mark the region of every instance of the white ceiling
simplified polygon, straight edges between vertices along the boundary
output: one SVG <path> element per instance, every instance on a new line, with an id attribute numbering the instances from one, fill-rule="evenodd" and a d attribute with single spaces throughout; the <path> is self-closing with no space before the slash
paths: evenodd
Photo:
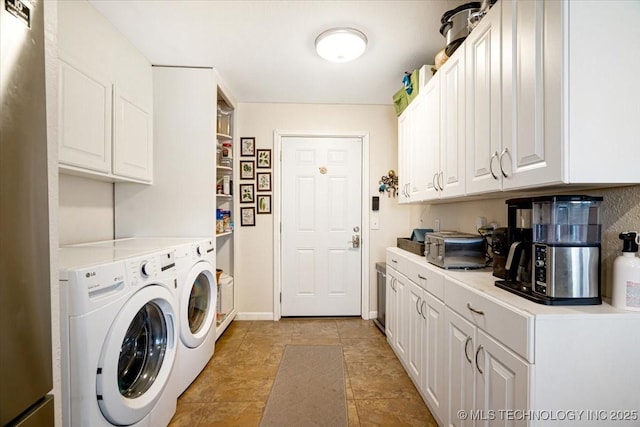
<path id="1" fill-rule="evenodd" d="M 328 104 L 392 104 L 392 95 L 400 88 L 404 71 L 410 71 L 424 64 L 432 64 L 435 55 L 446 43 L 439 31 L 442 13 L 464 2 L 460 0 L 381 1 L 318 0 L 314 1 L 292 0 L 285 1 L 255 0 L 217 1 L 207 0 L 89 0 L 109 20 L 155 65 L 198 66 L 215 67 L 238 102 L 311 103 Z M 352 63 L 336 64 L 324 61 L 315 54 L 314 41 L 318 34 L 330 27 L 352 26 L 365 33 L 370 41 L 364 55 Z"/>

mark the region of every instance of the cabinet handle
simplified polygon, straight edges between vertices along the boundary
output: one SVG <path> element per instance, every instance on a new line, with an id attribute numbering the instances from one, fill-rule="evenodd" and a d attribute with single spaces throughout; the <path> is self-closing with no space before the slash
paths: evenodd
<path id="1" fill-rule="evenodd" d="M 419 297 L 416 301 L 416 309 L 418 314 L 422 317 L 422 312 L 420 310 L 420 305 L 419 305 L 422 299 L 420 298 Z"/>
<path id="2" fill-rule="evenodd" d="M 467 308 L 474 313 L 478 314 L 479 315 L 483 315 L 484 317 L 484 313 L 483 311 L 474 309 L 470 304 L 471 303 L 467 303 Z"/>
<path id="3" fill-rule="evenodd" d="M 509 154 L 510 157 L 510 154 L 508 148 L 504 148 L 499 157 L 499 162 L 500 170 L 504 178 L 508 178 L 508 176 L 505 172 L 502 164 L 502 160 L 505 154 Z"/>
<path id="4" fill-rule="evenodd" d="M 397 260 L 393 259 L 390 260 L 395 264 L 399 263 L 398 262 Z"/>
<path id="5" fill-rule="evenodd" d="M 443 184 L 444 182 L 443 171 L 440 171 L 439 175 L 438 173 L 438 184 L 441 192 L 442 191 L 444 190 Z M 442 180 L 442 184 L 441 182 Z"/>
<path id="6" fill-rule="evenodd" d="M 427 280 L 426 277 L 421 276 L 423 275 L 418 274 L 418 277 L 423 280 Z"/>
<path id="7" fill-rule="evenodd" d="M 468 347 L 469 342 L 471 342 L 472 338 L 469 336 L 468 336 L 465 342 L 464 349 L 464 353 L 467 360 L 470 364 L 474 364 L 473 363 L 470 357 L 469 357 L 467 349 Z"/>
<path id="8" fill-rule="evenodd" d="M 483 346 L 481 345 L 479 345 L 475 354 L 475 359 L 476 367 L 478 371 L 481 375 L 484 373 L 480 367 L 479 363 L 478 362 L 478 357 L 480 352 L 483 348 Z"/>
<path id="9" fill-rule="evenodd" d="M 490 172 L 492 176 L 495 180 L 498 180 L 498 176 L 496 175 L 495 174 L 493 170 L 493 162 L 494 158 L 500 157 L 498 151 L 495 151 L 490 158 L 489 169 L 490 167 Z"/>
<path id="10" fill-rule="evenodd" d="M 432 178 L 432 182 L 433 186 L 436 191 L 439 191 L 438 187 L 435 181 L 437 176 L 439 175 L 436 173 L 435 173 Z"/>
<path id="11" fill-rule="evenodd" d="M 421 314 L 424 320 L 425 319 L 426 321 L 426 316 L 424 314 L 424 305 L 426 305 L 426 300 L 423 300 L 423 302 L 421 306 Z"/>
<path id="12" fill-rule="evenodd" d="M 392 278 L 391 282 L 391 286 L 392 290 L 396 291 L 396 287 L 395 285 L 396 279 L 394 278 Z"/>

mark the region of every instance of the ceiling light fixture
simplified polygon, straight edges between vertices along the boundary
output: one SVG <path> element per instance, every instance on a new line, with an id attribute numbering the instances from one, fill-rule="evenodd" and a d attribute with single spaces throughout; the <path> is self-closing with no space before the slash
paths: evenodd
<path id="1" fill-rule="evenodd" d="M 368 40 L 364 33 L 352 28 L 343 27 L 341 28 L 334 28 L 324 31 L 316 38 L 315 43 L 316 50 L 319 56 L 329 61 L 333 62 L 342 63 L 351 61 L 357 58 L 363 54 L 366 48 Z"/>

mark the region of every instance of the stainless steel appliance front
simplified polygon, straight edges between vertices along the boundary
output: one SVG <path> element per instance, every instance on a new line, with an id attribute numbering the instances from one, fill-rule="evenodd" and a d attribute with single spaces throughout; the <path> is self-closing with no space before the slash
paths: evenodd
<path id="1" fill-rule="evenodd" d="M 541 244 L 534 244 L 534 292 L 553 298 L 599 298 L 600 246 L 552 246 Z"/>
<path id="2" fill-rule="evenodd" d="M 50 426 L 54 424 L 52 398 L 46 394 L 53 388 L 52 369 L 51 321 L 48 192 L 48 174 L 45 87 L 43 1 L 0 0 L 0 112 L 0 346 L 0 425 L 35 425 Z"/>

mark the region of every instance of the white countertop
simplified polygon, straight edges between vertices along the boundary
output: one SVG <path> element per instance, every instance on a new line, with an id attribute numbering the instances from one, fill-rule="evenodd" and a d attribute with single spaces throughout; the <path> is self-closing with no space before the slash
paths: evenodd
<path id="1" fill-rule="evenodd" d="M 589 318 L 604 316 L 631 316 L 640 317 L 640 312 L 622 310 L 616 308 L 605 302 L 600 305 L 574 306 L 543 305 L 531 301 L 495 286 L 495 281 L 500 279 L 493 276 L 490 268 L 478 270 L 449 270 L 440 268 L 427 262 L 425 258 L 396 247 L 389 247 L 388 250 L 441 273 L 447 278 L 451 279 L 472 290 L 511 308 L 533 315 L 537 318 L 543 318 L 560 316 L 564 317 L 569 316 Z M 445 283 L 445 296 L 446 294 L 446 281 Z"/>

